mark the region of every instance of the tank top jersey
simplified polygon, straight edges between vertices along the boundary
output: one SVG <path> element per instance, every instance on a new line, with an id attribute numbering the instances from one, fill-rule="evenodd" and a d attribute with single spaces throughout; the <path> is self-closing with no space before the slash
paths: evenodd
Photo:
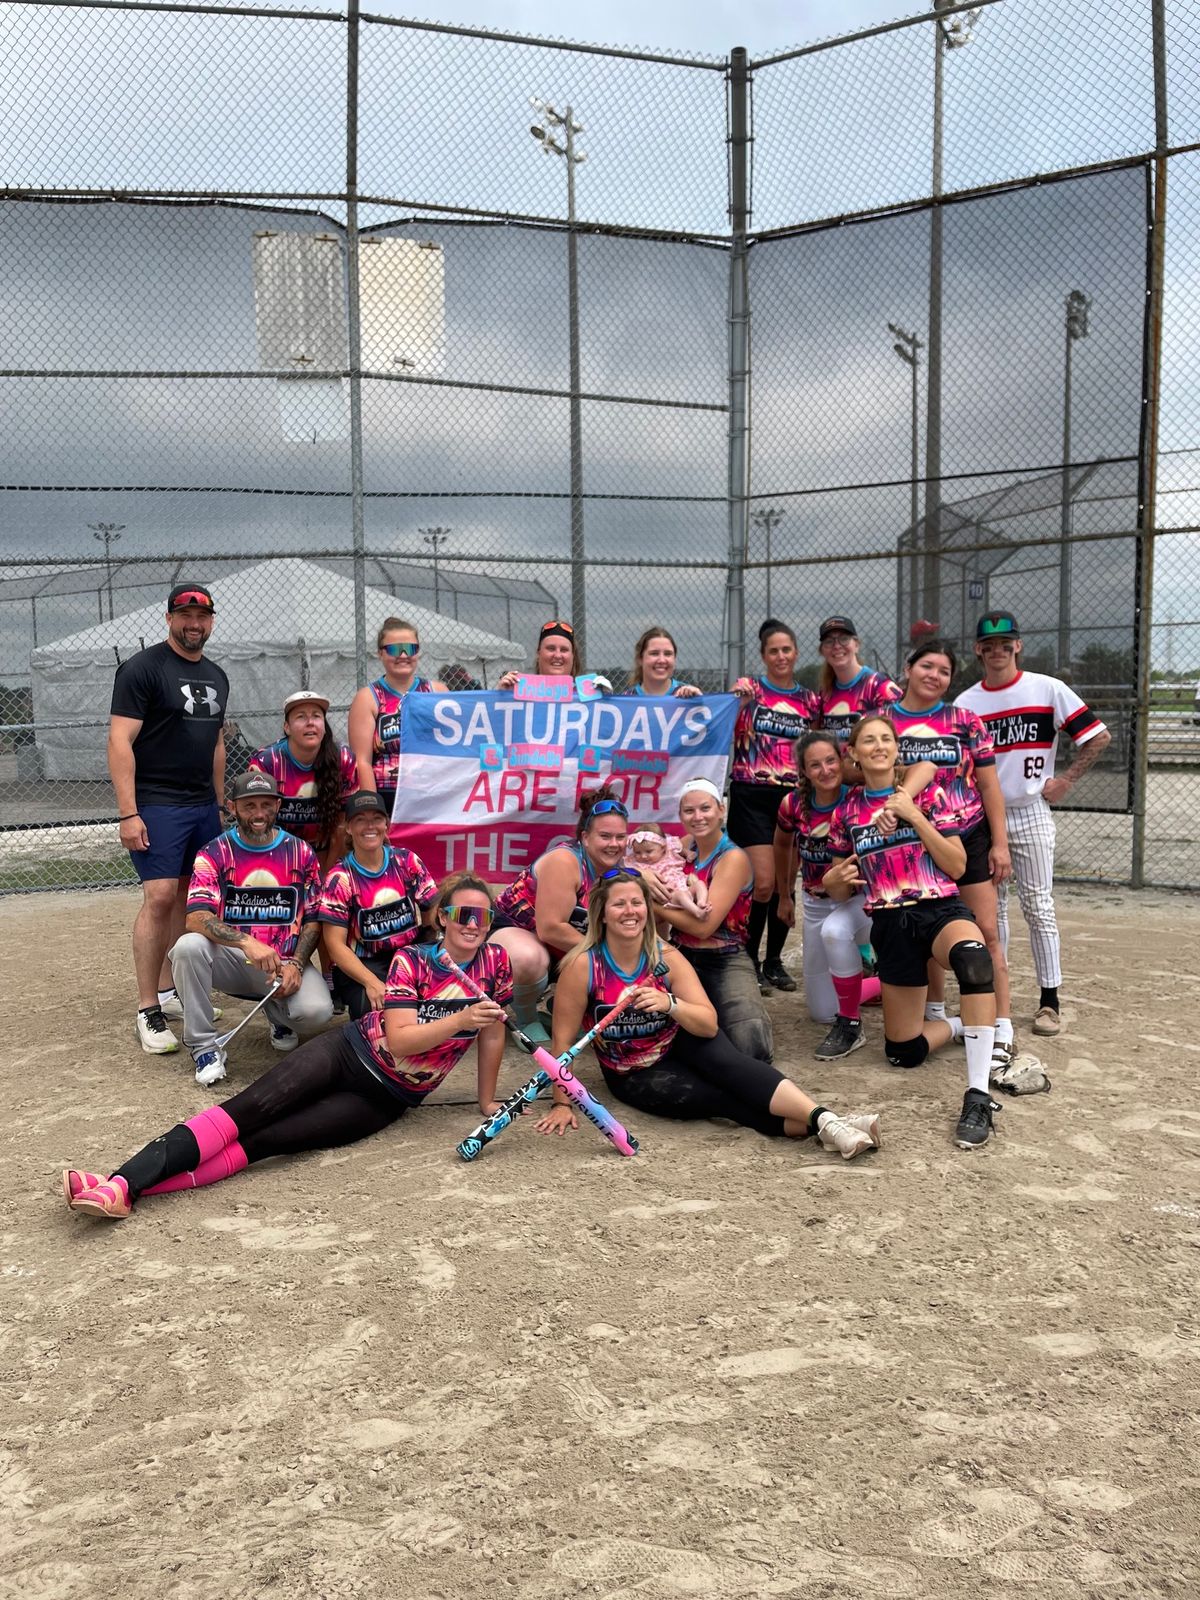
<path id="1" fill-rule="evenodd" d="M 867 713 L 876 711 L 887 712 L 902 695 L 902 688 L 884 674 L 864 668 L 849 684 L 834 684 L 831 690 L 818 692 L 820 711 L 819 726 L 836 736 L 840 748 L 844 751 L 854 725 Z"/>
<path id="2" fill-rule="evenodd" d="M 807 801 L 802 799 L 799 791 L 795 790 L 785 795 L 776 818 L 776 826 L 783 832 L 790 835 L 799 858 L 802 891 L 812 898 L 829 899 L 822 879 L 834 863 L 829 844 L 829 827 L 835 807 L 851 792 L 844 784 L 837 800 L 828 806 L 819 806 L 810 796 Z"/>
<path id="3" fill-rule="evenodd" d="M 609 1071 L 623 1075 L 652 1066 L 667 1052 L 679 1027 L 673 1016 L 628 1008 L 614 1021 L 609 1029 L 593 1041 L 593 1049 L 600 1064 Z M 589 984 L 585 1026 L 589 1028 L 604 1019 L 626 989 L 634 983 L 671 993 L 666 964 L 661 961 L 651 967 L 644 953 L 634 973 L 623 973 L 614 963 L 606 945 L 602 944 L 588 952 Z"/>
<path id="4" fill-rule="evenodd" d="M 721 925 L 702 935 L 694 935 L 679 929 L 674 930 L 674 942 L 680 949 L 710 950 L 722 953 L 732 953 L 746 946 L 753 884 L 752 874 L 735 899 Z M 721 858 L 728 852 L 737 848 L 727 834 L 723 834 L 718 845 L 706 859 L 696 861 L 691 869 L 706 887 L 710 887 L 712 877 Z"/>
<path id="5" fill-rule="evenodd" d="M 536 869 L 553 851 L 543 856 L 497 896 L 494 909 L 512 924 L 536 935 L 536 898 L 537 888 Z M 588 857 L 579 844 L 555 847 L 570 853 L 579 864 L 580 882 L 576 894 L 576 904 L 567 917 L 567 922 L 583 936 L 587 930 L 587 910 L 589 894 L 596 881 L 595 872 Z M 566 952 L 562 950 L 554 950 L 556 957 L 561 958 Z"/>
<path id="6" fill-rule="evenodd" d="M 273 777 L 280 791 L 281 801 L 276 821 L 279 827 L 308 843 L 316 850 L 322 843 L 316 782 L 312 766 L 298 762 L 291 754 L 286 737 L 256 753 L 248 765 Z M 356 761 L 347 746 L 338 746 L 338 758 L 340 793 L 342 802 L 359 788 Z"/>
<path id="7" fill-rule="evenodd" d="M 399 694 L 389 686 L 385 677 L 372 682 L 369 687 L 376 704 L 377 712 L 373 742 L 373 771 L 377 792 L 395 793 L 398 783 L 398 768 L 401 744 L 401 716 L 405 695 Z M 408 693 L 433 693 L 431 680 L 417 677 Z"/>
<path id="8" fill-rule="evenodd" d="M 754 696 L 742 701 L 735 724 L 731 782 L 795 787 L 798 779 L 793 747 L 795 741 L 818 724 L 820 705 L 817 695 L 798 683 L 788 689 L 775 688 L 764 676 L 754 680 Z"/>
<path id="9" fill-rule="evenodd" d="M 944 789 L 950 809 L 955 813 L 957 832 L 964 834 L 976 828 L 985 811 L 974 774 L 978 768 L 995 766 L 995 757 L 991 740 L 981 720 L 965 708 L 941 702 L 925 711 L 908 712 L 898 704 L 888 710 L 897 732 L 900 762 L 909 767 L 921 761 L 932 762 L 938 770 L 934 781 Z"/>
<path id="10" fill-rule="evenodd" d="M 358 959 L 379 958 L 415 943 L 421 927 L 421 912 L 435 901 L 438 889 L 421 859 L 407 848 L 389 846 L 385 847 L 383 867 L 374 873 L 361 865 L 352 851 L 338 861 L 327 874 L 320 900 L 319 921 L 345 928 L 350 949 Z"/>
<path id="11" fill-rule="evenodd" d="M 316 856 L 308 844 L 279 828 L 268 845 L 248 846 L 234 827 L 211 841 L 196 856 L 186 901 L 186 912 L 211 912 L 230 925 L 268 945 L 285 958 L 293 954 L 302 923 L 317 919 L 322 878 Z"/>
<path id="12" fill-rule="evenodd" d="M 434 1048 L 396 1061 L 387 1047 L 384 1020 L 387 1010 L 416 1010 L 418 1023 L 437 1021 L 472 1006 L 478 998 L 467 991 L 459 978 L 438 961 L 439 948 L 416 947 L 399 951 L 394 958 L 387 978 L 383 1010 L 369 1012 L 350 1027 L 358 1034 L 350 1037 L 358 1055 L 381 1081 L 400 1090 L 403 1098 L 423 1098 L 440 1084 L 476 1040 L 476 1030 L 465 1028 Z M 475 984 L 500 1005 L 508 1005 L 513 995 L 512 972 L 507 952 L 497 944 L 485 944 L 465 969 Z"/>
<path id="13" fill-rule="evenodd" d="M 926 900 L 948 899 L 958 894 L 958 886 L 936 865 L 911 824 L 900 823 L 889 836 L 881 834 L 873 822 L 894 790 L 870 791 L 856 786 L 835 808 L 829 827 L 829 847 L 835 859 L 854 855 L 865 883 L 865 910 L 871 914 Z M 958 831 L 953 811 L 940 784 L 933 783 L 920 793 L 915 803 L 941 833 L 956 835 Z"/>

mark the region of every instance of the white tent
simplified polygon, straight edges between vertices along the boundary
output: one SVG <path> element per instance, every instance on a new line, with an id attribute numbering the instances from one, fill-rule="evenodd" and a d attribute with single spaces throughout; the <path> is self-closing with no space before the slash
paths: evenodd
<path id="1" fill-rule="evenodd" d="M 248 743 L 256 749 L 281 736 L 280 708 L 286 695 L 301 687 L 316 689 L 332 701 L 331 721 L 336 738 L 345 739 L 345 708 L 356 689 L 353 581 L 300 558 L 261 562 L 211 583 L 217 620 L 206 652 L 227 671 L 231 685 L 229 715 L 236 718 Z M 100 779 L 106 777 L 105 742 L 115 664 L 166 636 L 164 600 L 77 633 L 31 652 L 34 723 L 45 776 L 50 779 Z M 527 665 L 530 649 L 376 589 L 366 588 L 366 620 L 369 652 L 381 622 L 395 614 L 412 623 L 421 637 L 423 673 L 436 677 L 444 664 L 458 663 L 485 687 L 493 687 L 505 669 Z"/>

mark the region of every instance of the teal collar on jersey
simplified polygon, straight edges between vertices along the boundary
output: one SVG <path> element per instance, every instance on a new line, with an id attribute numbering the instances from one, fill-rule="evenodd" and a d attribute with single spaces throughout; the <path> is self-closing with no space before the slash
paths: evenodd
<path id="1" fill-rule="evenodd" d="M 835 678 L 835 688 L 843 690 L 851 688 L 858 683 L 869 674 L 869 669 L 865 666 L 860 668 L 859 672 L 850 680 L 843 682 Z"/>
<path id="2" fill-rule="evenodd" d="M 262 845 L 255 845 L 246 840 L 241 834 L 236 823 L 227 831 L 233 836 L 240 847 L 250 851 L 264 853 L 276 847 L 279 842 L 287 836 L 284 830 L 278 828 L 269 843 Z"/>
<path id="3" fill-rule="evenodd" d="M 384 688 L 390 693 L 401 698 L 409 690 L 398 690 L 389 683 L 385 674 L 378 679 L 374 681 L 374 686 Z M 409 688 L 414 688 L 424 680 L 417 674 Z"/>
<path id="4" fill-rule="evenodd" d="M 896 792 L 894 785 L 882 789 L 874 790 L 864 787 L 864 797 L 871 800 L 883 798 Z"/>
<path id="5" fill-rule="evenodd" d="M 275 743 L 274 748 L 281 750 L 295 767 L 301 771 L 310 772 L 314 769 L 315 763 L 304 763 L 295 756 L 291 749 L 289 741 L 286 736 Z"/>
<path id="6" fill-rule="evenodd" d="M 708 866 L 710 862 L 729 850 L 735 848 L 727 833 L 723 832 L 715 849 L 703 860 L 697 859 L 692 870 L 699 870 Z"/>
<path id="7" fill-rule="evenodd" d="M 894 715 L 898 714 L 908 717 L 930 716 L 942 710 L 945 706 L 945 700 L 940 700 L 935 704 L 922 710 L 910 711 L 904 706 L 902 701 L 894 703 L 890 708 L 890 714 Z"/>
<path id="8" fill-rule="evenodd" d="M 444 941 L 440 940 L 430 951 L 428 959 L 441 970 L 449 973 L 453 970 L 442 959 L 444 951 Z M 482 944 L 469 961 L 455 963 L 468 973 L 476 960 L 484 948 Z"/>
<path id="9" fill-rule="evenodd" d="M 812 812 L 820 814 L 830 814 L 849 792 L 848 786 L 843 784 L 836 799 L 828 805 L 820 805 L 814 799 L 810 800 L 809 808 Z"/>
<path id="10" fill-rule="evenodd" d="M 758 681 L 763 688 L 771 690 L 777 693 L 792 693 L 804 690 L 804 685 L 794 678 L 790 685 L 782 686 L 771 683 L 767 675 L 760 675 Z"/>
<path id="11" fill-rule="evenodd" d="M 663 692 L 662 696 L 653 696 L 648 694 L 644 689 L 640 682 L 634 687 L 634 695 L 653 698 L 666 697 L 673 694 L 682 685 L 682 681 L 676 678 L 672 678 L 669 688 Z"/>
<path id="12" fill-rule="evenodd" d="M 346 858 L 362 876 L 369 878 L 377 878 L 382 876 L 387 870 L 392 858 L 392 851 L 390 846 L 385 844 L 383 848 L 383 863 L 380 869 L 373 871 L 360 862 L 352 849 L 348 854 Z"/>
<path id="13" fill-rule="evenodd" d="M 606 939 L 601 941 L 600 949 L 604 961 L 617 976 L 623 979 L 628 983 L 633 983 L 646 971 L 648 963 L 644 950 L 642 951 L 637 965 L 632 972 L 624 970 L 615 960 Z"/>

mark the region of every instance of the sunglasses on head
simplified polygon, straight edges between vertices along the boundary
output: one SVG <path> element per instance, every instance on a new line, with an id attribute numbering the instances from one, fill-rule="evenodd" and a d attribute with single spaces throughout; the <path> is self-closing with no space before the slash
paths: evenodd
<path id="1" fill-rule="evenodd" d="M 574 630 L 572 624 L 568 622 L 560 620 L 552 620 L 543 625 L 541 631 L 542 637 L 553 630 L 561 630 L 573 636 Z"/>
<path id="2" fill-rule="evenodd" d="M 458 925 L 488 927 L 492 924 L 494 916 L 493 908 L 469 905 L 447 906 L 443 908 L 443 914 L 448 921 Z"/>
<path id="3" fill-rule="evenodd" d="M 212 601 L 208 595 L 197 591 L 189 591 L 175 596 L 172 609 L 176 610 L 189 606 L 196 606 L 208 610 L 212 610 Z"/>
<path id="4" fill-rule="evenodd" d="M 607 871 L 601 874 L 600 882 L 627 877 L 639 879 L 643 876 L 639 869 L 631 866 L 621 866 Z"/>
<path id="5" fill-rule="evenodd" d="M 629 815 L 627 808 L 619 800 L 606 798 L 598 802 L 593 806 L 589 815 L 589 819 L 602 815 L 609 814 L 619 815 L 622 819 L 627 820 Z"/>
<path id="6" fill-rule="evenodd" d="M 383 653 L 394 659 L 400 657 L 411 657 L 419 653 L 420 647 L 419 642 L 398 642 L 380 646 Z"/>

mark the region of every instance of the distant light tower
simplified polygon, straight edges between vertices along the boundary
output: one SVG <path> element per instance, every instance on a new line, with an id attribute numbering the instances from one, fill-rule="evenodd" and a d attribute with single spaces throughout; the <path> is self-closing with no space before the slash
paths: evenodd
<path id="1" fill-rule="evenodd" d="M 445 526 L 419 530 L 423 541 L 431 545 L 433 553 L 434 607 L 435 612 L 440 612 L 439 560 L 439 550 L 451 535 L 452 530 Z"/>
<path id="2" fill-rule="evenodd" d="M 774 529 L 780 524 L 787 514 L 784 508 L 768 507 L 755 511 L 751 517 L 752 522 L 765 533 L 766 579 L 765 606 L 767 619 L 773 617 L 772 602 L 772 537 Z"/>
<path id="3" fill-rule="evenodd" d="M 1065 671 L 1069 668 L 1071 656 L 1072 580 L 1072 547 L 1070 541 L 1073 519 L 1071 468 L 1072 441 L 1072 355 L 1074 343 L 1089 336 L 1088 320 L 1091 300 L 1082 290 L 1072 289 L 1065 299 L 1065 335 L 1060 557 L 1058 667 Z"/>
<path id="4" fill-rule="evenodd" d="M 126 526 L 107 522 L 87 525 L 92 532 L 95 539 L 103 542 L 109 610 L 109 621 L 114 618 L 111 552 L 111 545 L 118 541 Z"/>
<path id="5" fill-rule="evenodd" d="M 586 155 L 575 150 L 575 137 L 584 127 L 574 121 L 570 104 L 561 115 L 551 104 L 533 97 L 530 104 L 541 113 L 543 121 L 530 127 L 530 134 L 539 142 L 544 154 L 561 156 L 566 164 L 568 229 L 569 425 L 572 624 L 580 660 L 586 659 L 586 596 L 580 381 L 580 343 L 575 195 L 575 167 L 586 160 Z M 554 134 L 561 132 L 561 141 Z"/>
<path id="6" fill-rule="evenodd" d="M 932 619 L 940 615 L 941 494 L 943 246 L 943 219 L 942 215 L 944 110 L 943 101 L 943 58 L 947 51 L 962 48 L 971 42 L 973 29 L 983 8 L 977 8 L 944 21 L 940 16 L 935 19 L 935 54 L 932 177 L 928 331 L 923 611 Z M 935 11 L 947 10 L 954 0 L 935 0 Z"/>
<path id="7" fill-rule="evenodd" d="M 919 375 L 920 351 L 925 348 L 915 332 L 908 332 L 890 321 L 886 326 L 896 341 L 893 345 L 894 353 L 909 366 L 911 374 L 910 507 L 910 535 L 912 542 L 908 589 L 913 618 L 919 614 L 918 599 L 920 576 L 917 536 L 919 517 L 918 482 L 920 475 L 919 434 Z M 902 650 L 904 621 L 898 581 L 897 614 L 897 648 Z"/>

